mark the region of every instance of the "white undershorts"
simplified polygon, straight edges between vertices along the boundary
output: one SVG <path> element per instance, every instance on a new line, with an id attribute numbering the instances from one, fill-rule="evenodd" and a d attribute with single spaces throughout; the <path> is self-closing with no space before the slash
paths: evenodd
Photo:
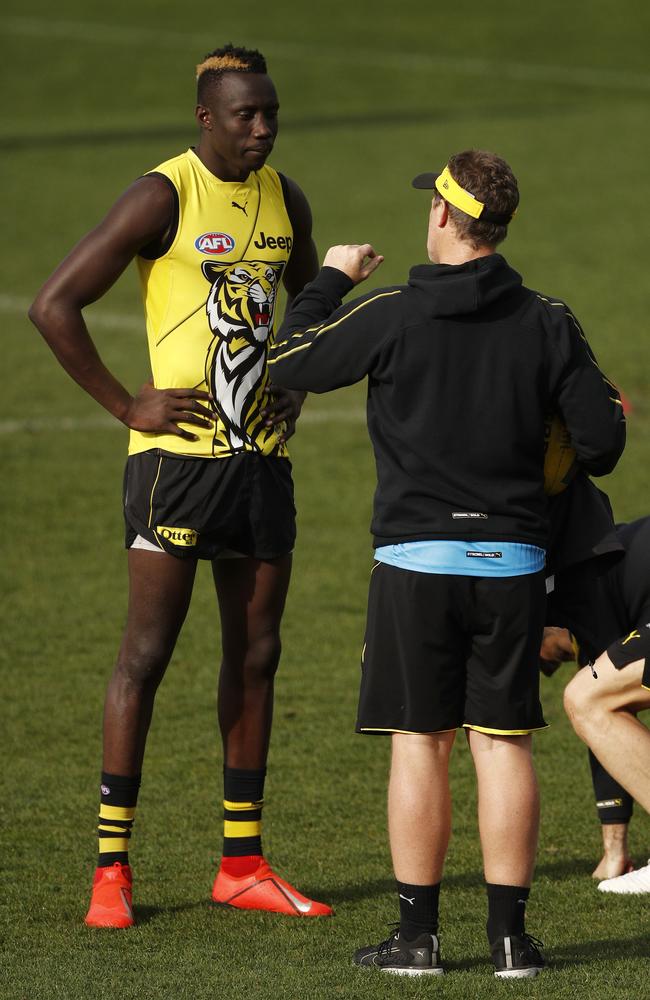
<path id="1" fill-rule="evenodd" d="M 164 549 L 152 543 L 138 533 L 135 538 L 130 548 L 161 553 L 165 553 Z M 226 549 L 218 553 L 215 559 L 226 559 L 247 558 L 244 554 L 230 549 Z"/>

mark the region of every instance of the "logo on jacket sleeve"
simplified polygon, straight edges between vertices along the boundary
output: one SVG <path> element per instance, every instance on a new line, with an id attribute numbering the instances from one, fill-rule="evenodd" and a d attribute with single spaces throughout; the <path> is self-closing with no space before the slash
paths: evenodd
<path id="1" fill-rule="evenodd" d="M 213 255 L 220 255 L 228 253 L 234 249 L 235 245 L 235 241 L 233 237 L 226 233 L 222 232 L 209 232 L 197 237 L 194 244 L 196 249 L 203 253 Z"/>

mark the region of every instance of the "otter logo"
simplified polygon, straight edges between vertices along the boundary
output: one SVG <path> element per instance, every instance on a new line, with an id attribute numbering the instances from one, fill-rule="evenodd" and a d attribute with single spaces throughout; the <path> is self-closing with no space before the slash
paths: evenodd
<path id="1" fill-rule="evenodd" d="M 257 449 L 255 435 L 262 425 L 257 402 L 267 376 L 266 362 L 268 337 L 272 329 L 278 282 L 285 264 L 260 261 L 251 261 L 222 265 L 206 261 L 202 265 L 203 274 L 211 284 L 206 309 L 210 329 L 214 337 L 208 349 L 206 360 L 205 380 L 215 400 L 215 406 L 228 438 L 229 446 L 233 452 L 244 451 L 246 443 Z"/>
<path id="2" fill-rule="evenodd" d="M 235 241 L 233 237 L 228 234 L 221 232 L 210 232 L 197 237 L 194 244 L 196 249 L 205 254 L 216 255 L 220 255 L 228 253 L 234 249 L 235 245 Z"/>
<path id="3" fill-rule="evenodd" d="M 177 546 L 184 547 L 191 547 L 196 546 L 198 538 L 198 533 L 193 529 L 178 527 L 156 526 L 155 530 L 160 537 Z"/>

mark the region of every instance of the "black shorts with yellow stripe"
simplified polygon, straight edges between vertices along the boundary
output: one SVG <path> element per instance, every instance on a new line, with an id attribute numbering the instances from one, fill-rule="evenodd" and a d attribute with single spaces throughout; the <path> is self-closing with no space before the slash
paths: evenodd
<path id="1" fill-rule="evenodd" d="M 546 727 L 539 698 L 539 650 L 543 633 L 545 609 L 544 571 L 521 576 L 488 578 L 414 572 L 377 562 L 371 574 L 357 728 L 361 733 L 432 733 L 464 727 L 492 734 L 521 735 Z"/>
<path id="2" fill-rule="evenodd" d="M 153 450 L 129 456 L 125 468 L 123 502 L 125 522 L 125 545 L 130 548 L 138 535 L 162 550 L 179 557 L 212 559 L 227 550 L 266 561 L 290 553 L 294 547 L 296 531 L 291 464 L 288 459 L 269 457 L 250 452 L 229 457 L 210 459 L 179 457 Z"/>
<path id="3" fill-rule="evenodd" d="M 622 637 L 608 647 L 607 653 L 614 666 L 618 669 L 622 669 L 631 663 L 641 660 L 645 660 L 641 684 L 645 688 L 650 689 L 650 623 L 645 623 L 632 630 L 627 636 Z"/>

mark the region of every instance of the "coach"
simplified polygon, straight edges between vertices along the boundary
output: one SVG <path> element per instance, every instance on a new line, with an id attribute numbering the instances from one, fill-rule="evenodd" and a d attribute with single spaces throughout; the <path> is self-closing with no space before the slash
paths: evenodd
<path id="1" fill-rule="evenodd" d="M 488 937 L 497 976 L 533 977 L 545 965 L 541 951 L 524 929 L 524 911 L 533 872 L 539 821 L 538 789 L 531 754 L 531 733 L 545 726 L 539 699 L 538 654 L 544 621 L 544 552 L 547 535 L 547 502 L 543 489 L 544 419 L 554 409 L 564 417 L 581 466 L 595 476 L 611 472 L 624 447 L 625 425 L 618 393 L 600 372 L 577 320 L 563 302 L 531 292 L 495 248 L 505 237 L 519 201 L 517 182 L 507 163 L 491 153 L 470 150 L 453 156 L 440 174 L 420 174 L 413 186 L 434 190 L 427 231 L 428 264 L 412 267 L 407 284 L 376 290 L 342 307 L 341 298 L 383 261 L 369 244 L 330 248 L 318 277 L 298 296 L 270 353 L 270 369 L 276 384 L 320 393 L 368 378 L 368 427 L 375 453 L 378 478 L 372 525 L 376 560 L 371 577 L 357 730 L 364 733 L 392 733 L 392 765 L 389 786 L 389 831 L 400 906 L 400 927 L 385 942 L 358 950 L 354 961 L 401 974 L 441 973 L 437 932 L 439 890 L 450 831 L 449 755 L 458 727 L 465 727 L 477 774 L 480 833 L 488 895 Z"/>

